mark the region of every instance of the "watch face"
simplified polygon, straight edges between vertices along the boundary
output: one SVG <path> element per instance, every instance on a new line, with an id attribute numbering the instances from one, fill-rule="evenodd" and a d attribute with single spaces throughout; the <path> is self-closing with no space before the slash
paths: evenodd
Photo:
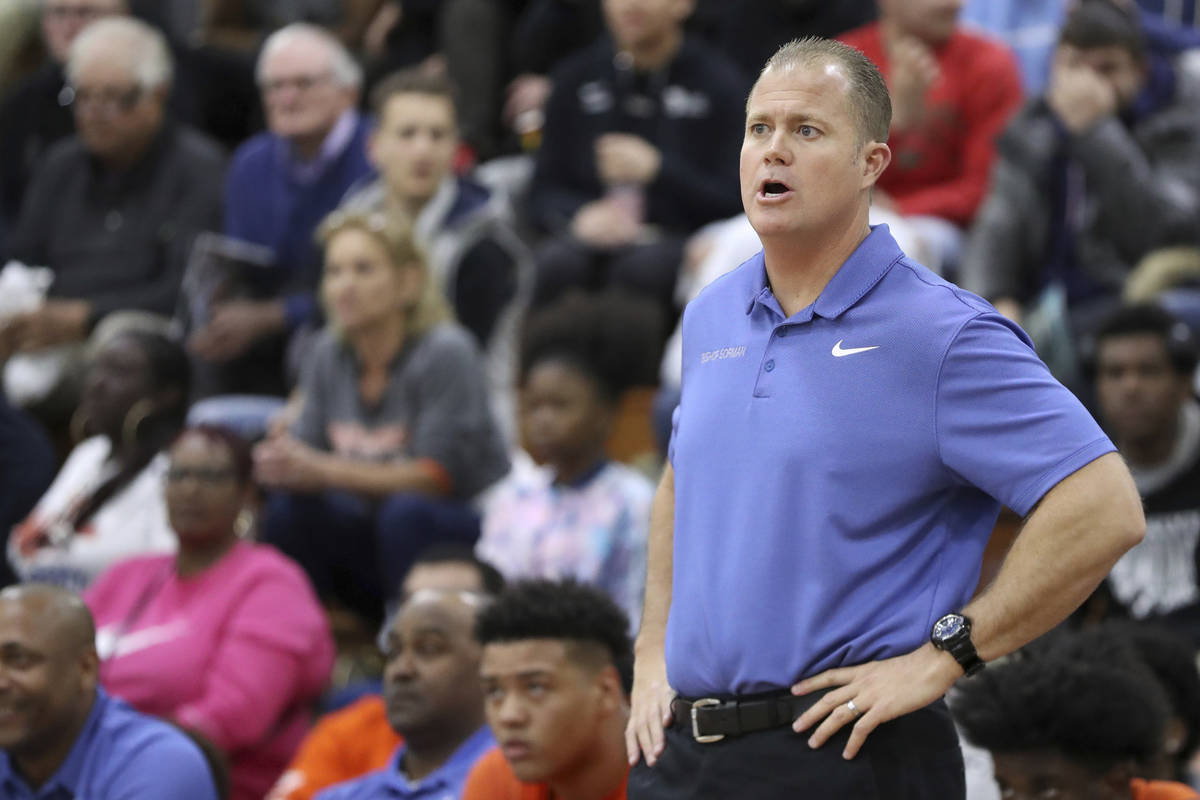
<path id="1" fill-rule="evenodd" d="M 961 631 L 964 625 L 964 619 L 959 615 L 947 615 L 936 622 L 933 629 L 933 637 L 938 640 L 944 641 L 953 637 Z"/>

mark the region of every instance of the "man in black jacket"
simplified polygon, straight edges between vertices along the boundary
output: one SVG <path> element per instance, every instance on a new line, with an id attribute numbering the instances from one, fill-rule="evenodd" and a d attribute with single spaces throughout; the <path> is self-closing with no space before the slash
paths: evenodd
<path id="1" fill-rule="evenodd" d="M 739 213 L 735 154 L 739 151 L 746 82 L 737 67 L 714 49 L 684 36 L 683 23 L 692 9 L 692 0 L 603 0 L 610 35 L 556 68 L 530 198 L 533 219 L 552 235 L 539 254 L 535 303 L 545 303 L 569 288 L 595 289 L 615 283 L 670 304 L 685 237 L 706 223 Z"/>

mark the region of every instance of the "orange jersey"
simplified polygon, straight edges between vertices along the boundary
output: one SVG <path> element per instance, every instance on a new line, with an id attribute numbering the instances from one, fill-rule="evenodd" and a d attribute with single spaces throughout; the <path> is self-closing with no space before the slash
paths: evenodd
<path id="1" fill-rule="evenodd" d="M 552 800 L 551 790 L 546 784 L 530 783 L 523 783 L 518 780 L 499 749 L 492 749 L 482 757 L 469 774 L 461 800 Z M 620 779 L 619 784 L 604 800 L 626 800 L 626 788 L 628 769 Z"/>
<path id="2" fill-rule="evenodd" d="M 1182 783 L 1163 781 L 1150 781 L 1136 778 L 1131 781 L 1132 800 L 1200 800 L 1200 795 L 1188 786 Z"/>
<path id="3" fill-rule="evenodd" d="M 356 778 L 386 766 L 403 739 L 389 725 L 383 700 L 379 695 L 369 695 L 344 708 L 322 717 L 302 742 L 290 765 L 277 782 L 266 800 L 310 800 L 318 792 L 332 785 Z"/>

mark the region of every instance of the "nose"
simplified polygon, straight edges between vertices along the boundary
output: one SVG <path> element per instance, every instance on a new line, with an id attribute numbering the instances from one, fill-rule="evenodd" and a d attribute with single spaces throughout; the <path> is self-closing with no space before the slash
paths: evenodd
<path id="1" fill-rule="evenodd" d="M 768 164 L 791 164 L 792 152 L 786 140 L 787 131 L 780 127 L 773 132 L 767 143 L 764 153 L 764 162 Z"/>
<path id="2" fill-rule="evenodd" d="M 515 692 L 506 692 L 500 701 L 496 710 L 496 717 L 499 723 L 507 727 L 516 727 L 523 724 L 526 716 L 523 705 Z"/>
<path id="3" fill-rule="evenodd" d="M 390 683 L 401 683 L 413 680 L 416 675 L 415 662 L 409 650 L 404 648 L 398 653 L 394 654 L 387 664 L 385 670 L 385 680 Z"/>

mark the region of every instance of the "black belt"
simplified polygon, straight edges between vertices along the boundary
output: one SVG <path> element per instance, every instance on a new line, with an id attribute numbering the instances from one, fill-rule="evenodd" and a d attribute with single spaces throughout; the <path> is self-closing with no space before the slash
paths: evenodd
<path id="1" fill-rule="evenodd" d="M 802 696 L 794 696 L 787 689 L 774 693 L 741 699 L 727 699 L 707 698 L 691 699 L 678 697 L 672 701 L 673 720 L 675 725 L 689 730 L 696 742 L 707 743 L 719 741 L 727 736 L 737 736 L 748 733 L 791 725 L 794 720 L 814 704 L 826 692 L 818 692 Z"/>

